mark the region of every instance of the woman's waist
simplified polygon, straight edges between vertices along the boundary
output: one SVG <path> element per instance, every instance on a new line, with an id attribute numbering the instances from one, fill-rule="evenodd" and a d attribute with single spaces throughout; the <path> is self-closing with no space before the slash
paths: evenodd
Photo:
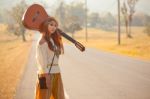
<path id="1" fill-rule="evenodd" d="M 59 64 L 58 63 L 54 63 L 52 66 L 59 66 Z M 47 64 L 48 69 L 50 67 L 51 67 L 51 64 Z"/>
<path id="2" fill-rule="evenodd" d="M 41 67 L 38 72 L 39 74 L 48 73 L 60 73 L 60 68 L 58 64 L 53 64 L 52 66 L 48 65 L 47 67 Z"/>

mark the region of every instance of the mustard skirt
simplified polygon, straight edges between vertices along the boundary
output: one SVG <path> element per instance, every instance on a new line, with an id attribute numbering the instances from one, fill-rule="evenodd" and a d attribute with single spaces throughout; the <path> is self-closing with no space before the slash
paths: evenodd
<path id="1" fill-rule="evenodd" d="M 51 79 L 52 79 L 50 83 L 50 86 L 52 86 L 48 89 L 40 89 L 39 83 L 38 80 L 37 80 L 35 92 L 35 99 L 65 99 L 64 90 L 62 81 L 61 76 L 61 74 L 60 73 L 56 73 L 54 74 L 50 74 Z"/>

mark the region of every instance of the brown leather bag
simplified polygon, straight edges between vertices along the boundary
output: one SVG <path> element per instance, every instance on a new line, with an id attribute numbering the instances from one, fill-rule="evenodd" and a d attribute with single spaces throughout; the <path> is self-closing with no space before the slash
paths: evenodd
<path id="1" fill-rule="evenodd" d="M 46 77 L 38 77 L 39 81 L 40 89 L 48 89 L 46 83 Z"/>

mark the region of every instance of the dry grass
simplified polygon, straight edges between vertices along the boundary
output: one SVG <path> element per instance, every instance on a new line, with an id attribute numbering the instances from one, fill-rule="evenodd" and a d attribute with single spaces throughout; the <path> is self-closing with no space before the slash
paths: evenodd
<path id="1" fill-rule="evenodd" d="M 13 99 L 13 95 L 15 94 L 16 88 L 17 85 L 23 72 L 25 65 L 27 61 L 29 51 L 30 51 L 31 44 L 31 40 L 29 40 L 29 37 L 27 42 L 22 42 L 21 38 L 16 38 L 15 36 L 11 35 L 7 32 L 6 31 L 6 26 L 2 25 L 0 25 L 0 27 L 3 27 L 0 30 L 0 63 L 0 95 L 0 99 Z"/>
<path id="2" fill-rule="evenodd" d="M 20 38 L 16 38 L 16 37 L 7 32 L 6 31 L 6 26 L 0 24 L 0 62 L 0 88 L 0 99 L 12 99 L 14 94 L 15 94 L 16 87 L 19 81 L 25 66 L 27 60 L 31 45 L 32 40 L 28 40 L 28 42 L 22 42 Z M 139 58 L 142 59 L 150 60 L 150 37 L 143 33 L 143 28 L 141 27 L 134 27 L 133 30 L 133 39 L 127 39 L 124 33 L 122 33 L 122 39 L 121 44 L 119 47 L 117 44 L 117 33 L 113 32 L 109 32 L 98 29 L 91 29 L 93 28 L 88 29 L 89 37 L 89 38 L 88 42 L 85 42 L 84 37 L 84 31 L 86 30 L 79 31 L 75 36 L 75 37 L 79 42 L 83 43 L 86 47 L 90 47 L 95 48 L 101 50 L 107 51 L 124 55 L 126 55 Z"/>
<path id="3" fill-rule="evenodd" d="M 142 27 L 132 27 L 132 31 L 133 39 L 131 39 L 127 38 L 124 32 L 124 28 L 122 28 L 121 39 L 121 45 L 118 45 L 117 42 L 117 33 L 115 32 L 110 32 L 99 29 L 95 29 L 91 28 L 88 29 L 88 36 L 89 38 L 87 43 L 85 40 L 85 30 L 80 31 L 75 34 L 75 39 L 82 43 L 87 47 L 95 48 L 99 50 L 107 51 L 112 52 L 118 54 L 125 55 L 137 58 L 146 60 L 150 60 L 150 37 L 149 37 L 144 33 L 143 32 L 144 28 Z"/>

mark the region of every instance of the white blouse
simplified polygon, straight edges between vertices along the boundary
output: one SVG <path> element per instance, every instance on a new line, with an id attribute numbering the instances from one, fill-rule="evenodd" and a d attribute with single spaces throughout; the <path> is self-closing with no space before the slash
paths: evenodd
<path id="1" fill-rule="evenodd" d="M 52 62 L 53 56 L 54 58 L 54 59 L 52 67 L 50 73 L 59 73 L 60 71 L 60 69 L 58 65 L 58 58 L 55 54 L 55 58 L 54 56 L 54 52 L 48 48 L 48 46 L 47 42 L 44 42 L 44 43 L 40 45 L 38 40 L 36 48 L 36 58 L 38 66 L 38 73 L 40 74 L 44 73 L 48 73 L 49 71 L 50 66 Z M 53 45 L 54 43 L 52 39 L 51 38 L 50 40 L 52 43 Z"/>

